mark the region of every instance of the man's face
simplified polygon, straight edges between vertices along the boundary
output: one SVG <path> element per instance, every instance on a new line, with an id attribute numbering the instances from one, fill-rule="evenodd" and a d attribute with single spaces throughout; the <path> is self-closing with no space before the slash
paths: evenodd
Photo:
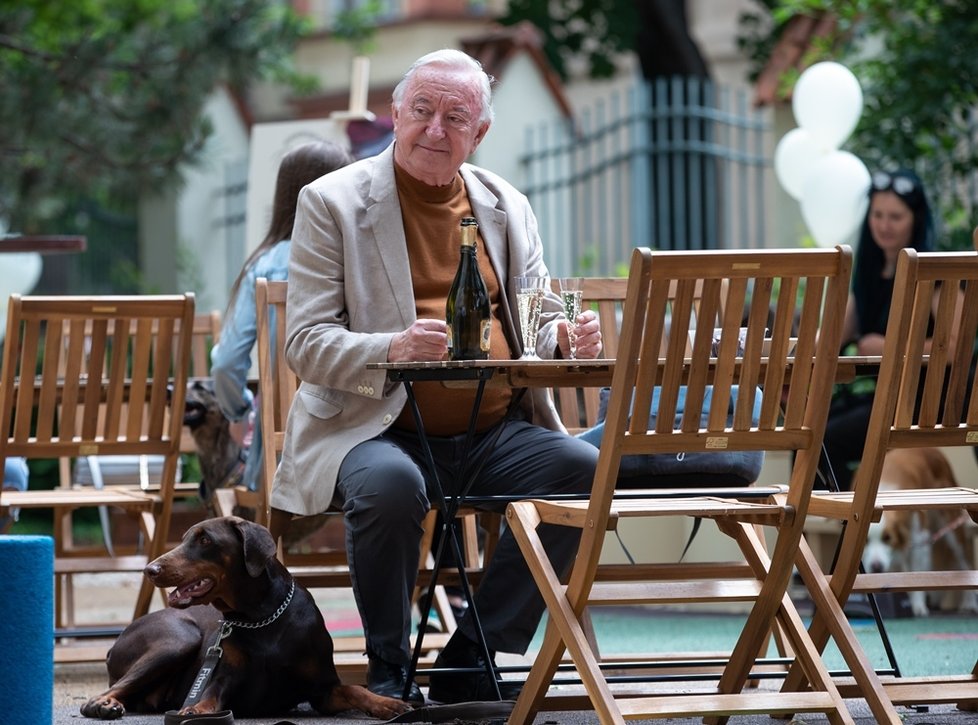
<path id="1" fill-rule="evenodd" d="M 395 138 L 395 161 L 413 177 L 431 186 L 440 186 L 449 184 L 464 161 L 475 151 L 490 126 L 488 122 L 480 122 L 481 103 L 478 79 L 473 73 L 431 66 L 418 70 L 407 86 L 400 108 L 392 108 Z"/>

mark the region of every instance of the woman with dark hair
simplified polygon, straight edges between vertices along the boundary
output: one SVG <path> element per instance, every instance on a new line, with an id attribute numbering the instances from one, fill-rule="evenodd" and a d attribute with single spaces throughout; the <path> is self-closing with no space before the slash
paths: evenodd
<path id="1" fill-rule="evenodd" d="M 862 228 L 855 256 L 852 293 L 847 310 L 844 334 L 844 340 L 856 343 L 858 355 L 879 355 L 882 351 L 883 336 L 889 311 L 898 254 L 906 246 L 920 252 L 933 251 L 935 247 L 933 220 L 929 204 L 919 177 L 912 170 L 902 169 L 894 173 L 879 172 L 873 176 L 870 194 L 870 204 Z"/>
<path id="2" fill-rule="evenodd" d="M 853 354 L 873 356 L 882 354 L 884 337 L 889 313 L 898 256 L 902 249 L 909 247 L 921 252 L 934 251 L 935 235 L 931 209 L 920 178 L 910 169 L 900 169 L 894 172 L 879 172 L 874 175 L 869 193 L 869 205 L 855 253 L 852 290 L 847 306 L 843 340 L 854 349 Z M 873 382 L 860 380 L 842 389 L 833 400 L 824 440 L 824 446 L 841 491 L 850 488 L 853 471 L 861 458 L 874 395 Z"/>
<path id="3" fill-rule="evenodd" d="M 287 278 L 291 238 L 299 191 L 314 180 L 353 161 L 351 154 L 341 146 L 329 141 L 317 141 L 301 145 L 287 152 L 281 160 L 278 171 L 269 228 L 262 241 L 249 256 L 232 286 L 220 342 L 212 352 L 212 373 L 215 385 L 215 393 L 223 413 L 232 423 L 232 434 L 244 444 L 250 415 L 253 411 L 253 397 L 246 384 L 252 362 L 251 357 L 257 334 L 255 296 L 256 280 L 262 276 L 270 280 L 283 280 Z M 251 439 L 242 482 L 251 490 L 256 490 L 258 476 L 261 469 L 261 442 L 257 419 Z"/>

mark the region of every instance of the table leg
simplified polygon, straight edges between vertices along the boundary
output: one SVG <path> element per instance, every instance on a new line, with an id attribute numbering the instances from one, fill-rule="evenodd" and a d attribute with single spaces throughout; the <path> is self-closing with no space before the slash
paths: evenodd
<path id="1" fill-rule="evenodd" d="M 463 554 L 453 522 L 458 511 L 479 474 L 502 429 L 501 425 L 497 426 L 485 448 L 485 453 L 471 466 L 465 465 L 469 458 L 470 448 L 475 436 L 475 428 L 487 378 L 479 379 L 475 398 L 461 458 L 462 464 L 456 476 L 463 482 L 458 492 L 451 497 L 446 497 L 425 432 L 422 419 L 410 380 L 404 380 L 405 390 L 418 433 L 423 455 L 431 477 L 438 504 L 442 512 L 441 534 L 436 552 L 428 590 L 422 602 L 420 625 L 405 685 L 404 697 L 406 698 L 413 682 L 422 649 L 425 627 L 430 610 L 447 542 L 454 552 L 460 583 L 477 638 L 484 660 L 486 673 L 492 683 L 497 700 L 501 699 L 495 667 L 488 648 L 472 592 L 467 579 Z M 515 391 L 506 414 L 506 420 L 515 411 L 525 393 L 525 388 Z"/>

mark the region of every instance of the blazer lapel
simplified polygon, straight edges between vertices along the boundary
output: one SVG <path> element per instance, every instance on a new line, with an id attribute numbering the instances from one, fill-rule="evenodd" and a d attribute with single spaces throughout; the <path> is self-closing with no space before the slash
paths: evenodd
<path id="1" fill-rule="evenodd" d="M 391 299 L 399 303 L 391 306 L 398 310 L 404 329 L 415 321 L 415 301 L 399 201 L 394 177 L 393 160 L 393 143 L 376 157 L 371 176 L 369 198 L 366 212 L 372 234 L 371 241 L 377 248 L 391 292 Z"/>

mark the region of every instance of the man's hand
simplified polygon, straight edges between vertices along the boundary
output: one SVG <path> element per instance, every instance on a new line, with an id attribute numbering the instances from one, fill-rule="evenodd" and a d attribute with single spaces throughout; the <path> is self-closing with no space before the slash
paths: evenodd
<path id="1" fill-rule="evenodd" d="M 576 357 L 580 359 L 591 359 L 596 358 L 600 355 L 602 348 L 602 342 L 599 319 L 597 313 L 592 310 L 585 310 L 577 317 L 575 329 L 576 333 Z M 566 359 L 570 359 L 570 349 L 567 329 L 570 322 L 558 322 L 557 338 L 562 356 Z"/>
<path id="2" fill-rule="evenodd" d="M 387 362 L 417 362 L 436 361 L 444 359 L 447 354 L 447 327 L 445 321 L 432 319 L 419 319 L 404 331 L 395 335 L 392 339 L 388 352 Z"/>
<path id="3" fill-rule="evenodd" d="M 864 356 L 873 356 L 882 355 L 884 343 L 884 336 L 877 333 L 868 333 L 860 338 L 857 342 L 857 354 Z"/>

